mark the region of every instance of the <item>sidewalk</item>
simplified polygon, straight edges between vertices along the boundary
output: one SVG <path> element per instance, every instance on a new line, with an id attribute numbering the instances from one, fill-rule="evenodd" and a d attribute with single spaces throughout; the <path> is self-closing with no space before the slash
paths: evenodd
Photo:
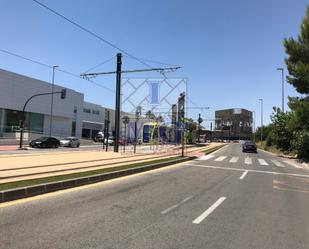
<path id="1" fill-rule="evenodd" d="M 14 151 L 18 149 L 18 146 L 16 145 L 0 145 L 0 151 Z"/>
<path id="2" fill-rule="evenodd" d="M 35 154 L 4 156 L 0 156 L 0 184 L 9 182 L 32 179 L 60 175 L 82 172 L 99 169 L 119 166 L 136 163 L 145 162 L 158 159 L 176 157 L 181 156 L 181 150 L 177 149 L 178 150 L 171 150 L 160 153 L 124 154 L 111 152 L 95 151 L 77 151 L 73 153 L 63 153 Z M 204 154 L 203 151 L 218 146 L 220 143 L 213 143 L 206 146 L 200 147 L 194 147 L 186 148 L 186 156 L 199 156 Z"/>

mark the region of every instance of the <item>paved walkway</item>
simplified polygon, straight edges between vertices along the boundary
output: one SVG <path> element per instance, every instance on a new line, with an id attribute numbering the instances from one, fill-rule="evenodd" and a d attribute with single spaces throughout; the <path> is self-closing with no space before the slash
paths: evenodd
<path id="1" fill-rule="evenodd" d="M 119 166 L 123 165 L 150 161 L 165 158 L 180 156 L 181 150 L 177 149 L 157 153 L 127 154 L 99 151 L 77 151 L 69 153 L 67 152 L 56 152 L 37 154 L 24 154 L 4 155 L 0 155 L 0 184 L 8 182 L 38 178 L 59 175 L 81 172 Z M 213 143 L 206 146 L 200 147 L 194 147 L 186 148 L 185 153 L 188 156 L 201 156 L 206 148 L 210 148 L 218 145 L 218 143 Z"/>

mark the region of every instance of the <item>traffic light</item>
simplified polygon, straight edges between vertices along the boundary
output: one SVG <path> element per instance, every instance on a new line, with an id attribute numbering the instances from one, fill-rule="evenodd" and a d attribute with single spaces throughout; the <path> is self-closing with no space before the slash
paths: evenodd
<path id="1" fill-rule="evenodd" d="M 65 99 L 66 97 L 66 89 L 62 89 L 61 92 L 61 99 Z"/>

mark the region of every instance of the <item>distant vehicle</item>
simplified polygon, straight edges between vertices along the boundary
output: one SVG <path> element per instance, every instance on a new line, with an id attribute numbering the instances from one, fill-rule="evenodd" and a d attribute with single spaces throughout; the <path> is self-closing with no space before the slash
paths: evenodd
<path id="1" fill-rule="evenodd" d="M 51 137 L 40 137 L 40 138 L 33 140 L 29 143 L 30 147 L 35 148 L 58 148 L 60 146 L 60 142 L 57 138 Z"/>
<path id="2" fill-rule="evenodd" d="M 60 140 L 60 145 L 64 147 L 79 147 L 80 145 L 80 140 L 78 138 L 74 137 L 66 137 Z"/>
<path id="3" fill-rule="evenodd" d="M 169 142 L 173 142 L 180 141 L 180 138 L 181 132 L 178 130 L 169 125 L 166 125 L 162 123 L 156 122 L 151 122 L 147 123 L 142 124 L 142 137 L 138 138 L 137 142 L 138 144 L 142 143 L 145 144 L 155 142 L 159 142 L 164 144 Z"/>
<path id="4" fill-rule="evenodd" d="M 105 145 L 107 141 L 108 144 L 109 145 L 114 145 L 115 139 L 115 137 L 113 136 L 109 136 L 108 139 L 109 140 L 105 139 L 104 141 Z"/>
<path id="5" fill-rule="evenodd" d="M 252 141 L 247 141 L 243 143 L 242 150 L 244 152 L 252 152 L 257 153 L 257 148 L 256 144 Z"/>
<path id="6" fill-rule="evenodd" d="M 95 142 L 103 142 L 104 138 L 104 133 L 100 131 L 100 133 L 99 131 L 93 139 Z"/>

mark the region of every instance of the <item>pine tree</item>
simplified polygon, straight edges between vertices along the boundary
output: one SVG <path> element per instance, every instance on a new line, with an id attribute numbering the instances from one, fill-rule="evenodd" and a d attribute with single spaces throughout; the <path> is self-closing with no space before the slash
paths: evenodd
<path id="1" fill-rule="evenodd" d="M 301 30 L 300 34 L 297 39 L 291 38 L 285 39 L 284 42 L 285 49 L 288 56 L 285 60 L 290 76 L 287 77 L 287 81 L 294 86 L 299 93 L 309 95 L 309 8 L 308 6 L 306 15 L 301 26 Z"/>
<path id="2" fill-rule="evenodd" d="M 304 157 L 309 158 L 309 5 L 301 27 L 300 33 L 297 39 L 289 38 L 284 40 L 284 44 L 287 55 L 285 61 L 290 75 L 287 77 L 287 81 L 294 86 L 297 91 L 304 96 L 300 97 L 289 97 L 289 106 L 293 112 L 293 117 L 290 122 L 293 130 L 293 138 L 291 141 L 291 147 L 297 152 L 299 157 Z"/>

